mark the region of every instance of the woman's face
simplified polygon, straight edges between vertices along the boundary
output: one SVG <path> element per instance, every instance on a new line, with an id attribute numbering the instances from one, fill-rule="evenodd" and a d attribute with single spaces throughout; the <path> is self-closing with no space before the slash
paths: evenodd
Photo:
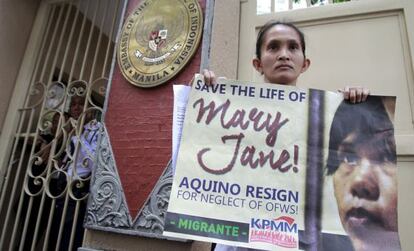
<path id="1" fill-rule="evenodd" d="M 299 35 L 294 29 L 288 26 L 278 24 L 268 29 L 264 35 L 263 42 L 261 46 L 261 59 L 253 59 L 253 65 L 257 71 L 264 75 L 265 82 L 289 85 L 296 85 L 296 81 L 300 74 L 306 71 L 310 64 L 310 60 L 306 59 L 303 53 Z"/>
<path id="2" fill-rule="evenodd" d="M 75 96 L 73 96 L 71 100 L 69 112 L 70 116 L 75 119 L 78 119 L 81 114 L 82 114 L 84 106 L 85 101 L 85 97 Z"/>
<path id="3" fill-rule="evenodd" d="M 389 233 L 392 237 L 397 231 L 397 185 L 396 164 L 388 158 L 386 154 L 381 152 L 375 152 L 372 145 L 361 143 L 357 143 L 358 138 L 357 134 L 352 133 L 344 139 L 339 148 L 339 155 L 341 162 L 333 176 L 335 196 L 338 204 L 338 208 L 341 221 L 345 229 L 352 239 L 358 239 L 363 242 L 368 243 L 372 241 L 379 241 L 375 237 L 388 238 L 384 233 Z"/>

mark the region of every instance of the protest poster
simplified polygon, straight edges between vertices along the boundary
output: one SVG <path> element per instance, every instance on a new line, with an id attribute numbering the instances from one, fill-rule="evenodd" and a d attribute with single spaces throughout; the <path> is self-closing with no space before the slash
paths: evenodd
<path id="1" fill-rule="evenodd" d="M 399 247 L 397 227 L 392 229 L 393 219 L 387 220 L 387 216 L 396 217 L 396 187 L 387 187 L 395 181 L 395 147 L 392 124 L 393 110 L 382 106 L 385 116 L 373 115 L 379 119 L 371 123 L 386 120 L 390 123 L 378 123 L 382 132 L 371 145 L 388 142 L 386 147 L 377 147 L 378 152 L 367 151 L 361 144 L 366 142 L 359 133 L 341 131 L 339 142 L 329 151 L 330 144 L 331 124 L 335 122 L 337 110 L 344 113 L 338 116 L 357 124 L 354 119 L 344 116 L 348 108 L 342 109 L 342 96 L 337 93 L 270 84 L 250 83 L 224 79 L 214 86 L 205 86 L 201 77 L 196 76 L 188 102 L 176 168 L 164 230 L 164 235 L 171 237 L 198 240 L 265 250 L 296 250 L 316 243 L 320 250 L 328 250 L 325 241 L 335 246 L 335 239 L 343 246 L 344 250 L 358 250 L 355 235 L 360 236 L 364 230 L 379 229 L 379 225 L 387 225 L 384 229 Z M 359 163 L 367 163 L 366 156 L 373 157 L 389 166 L 376 165 L 376 174 L 385 168 L 388 179 L 384 184 L 368 184 L 368 189 L 364 189 L 364 183 L 360 180 L 360 192 L 352 191 L 348 176 Z M 382 208 L 369 202 L 378 199 L 379 190 L 386 190 L 393 194 L 386 202 L 391 205 L 382 212 Z M 338 200 L 340 196 L 349 197 L 345 191 L 333 187 L 346 187 L 354 198 L 358 192 L 365 197 L 353 205 L 352 199 Z M 396 98 L 387 98 L 387 107 L 393 107 Z M 369 113 L 374 112 L 376 105 L 363 108 Z M 343 149 L 354 146 L 355 150 Z M 383 105 L 385 99 L 378 98 Z M 334 180 L 343 182 L 336 185 Z M 343 210 L 337 203 L 345 206 Z"/>

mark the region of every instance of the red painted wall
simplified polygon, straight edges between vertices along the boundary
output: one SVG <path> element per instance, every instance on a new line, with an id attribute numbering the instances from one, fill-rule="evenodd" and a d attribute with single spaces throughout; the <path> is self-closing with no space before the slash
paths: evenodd
<path id="1" fill-rule="evenodd" d="M 116 64 L 112 81 L 105 122 L 108 129 L 117 167 L 131 215 L 135 217 L 155 185 L 171 157 L 172 118 L 173 102 L 173 84 L 189 82 L 195 73 L 199 72 L 201 53 L 201 41 L 197 52 L 187 66 L 178 75 L 168 82 L 156 88 L 144 89 L 130 85 L 122 75 L 117 64 Z M 139 4 L 140 0 L 130 0 L 127 7 L 126 18 L 135 7 Z M 205 0 L 198 0 L 204 12 L 205 6 Z"/>

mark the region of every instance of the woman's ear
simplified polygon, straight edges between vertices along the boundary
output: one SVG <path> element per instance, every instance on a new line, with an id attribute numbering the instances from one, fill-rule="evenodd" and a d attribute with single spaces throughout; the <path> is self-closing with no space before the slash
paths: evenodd
<path id="1" fill-rule="evenodd" d="M 256 58 L 255 58 L 252 60 L 252 64 L 255 69 L 261 74 L 263 74 L 263 72 L 260 59 Z"/>
<path id="2" fill-rule="evenodd" d="M 309 68 L 311 63 L 310 59 L 306 58 L 305 58 L 302 68 L 301 73 L 303 73 Z"/>

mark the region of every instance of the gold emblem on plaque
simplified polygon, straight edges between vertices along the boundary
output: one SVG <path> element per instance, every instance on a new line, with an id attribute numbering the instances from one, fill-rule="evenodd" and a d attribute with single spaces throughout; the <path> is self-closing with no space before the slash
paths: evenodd
<path id="1" fill-rule="evenodd" d="M 130 15 L 126 20 L 123 28 L 118 46 L 118 62 L 122 73 L 129 82 L 140 87 L 152 87 L 164 83 L 173 77 L 187 64 L 195 52 L 200 41 L 202 29 L 202 11 L 197 0 L 146 0 L 141 3 Z"/>

